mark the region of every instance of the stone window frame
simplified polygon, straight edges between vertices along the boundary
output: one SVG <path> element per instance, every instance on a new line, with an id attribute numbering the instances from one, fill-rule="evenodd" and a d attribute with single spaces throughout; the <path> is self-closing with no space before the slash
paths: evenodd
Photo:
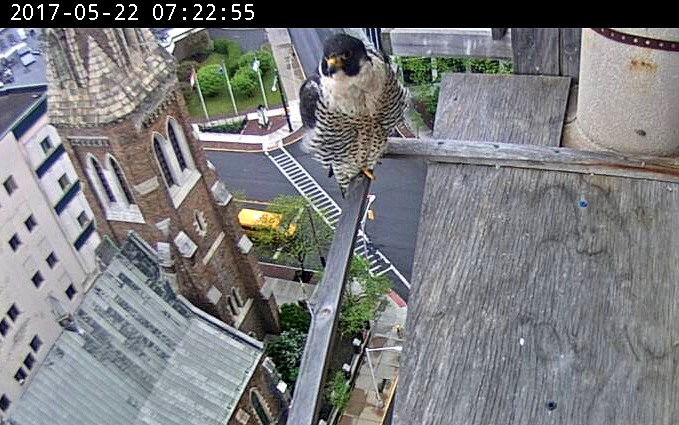
<path id="1" fill-rule="evenodd" d="M 157 164 L 162 176 L 175 208 L 178 208 L 201 177 L 201 175 L 196 166 L 188 146 L 185 135 L 181 126 L 174 117 L 166 117 L 165 135 L 159 133 L 154 131 L 151 136 L 151 141 Z M 176 147 L 181 152 L 183 160 L 187 166 L 183 170 L 180 165 L 179 160 L 169 136 L 169 126 L 173 127 L 173 133 L 176 137 Z M 173 181 L 169 183 L 166 177 L 166 171 Z M 157 151 L 158 149 L 162 155 L 162 164 Z"/>
<path id="2" fill-rule="evenodd" d="M 95 190 L 96 195 L 100 202 L 104 207 L 105 210 L 109 209 L 111 205 L 117 201 L 109 183 L 105 172 L 98 159 L 90 153 L 88 153 L 86 158 L 87 172 L 89 178 Z"/>
<path id="3" fill-rule="evenodd" d="M 130 204 L 125 193 L 118 180 L 118 177 L 112 164 L 116 164 L 120 168 L 119 163 L 115 157 L 107 152 L 104 157 L 104 168 L 98 159 L 92 154 L 88 152 L 86 162 L 87 166 L 86 171 L 89 180 L 94 188 L 94 191 L 105 214 L 107 220 L 116 221 L 122 221 L 136 223 L 146 223 L 139 207 L 135 204 Z M 123 181 L 126 185 L 128 181 Z M 87 215 L 92 215 L 88 211 Z M 124 173 L 121 177 L 125 178 Z M 99 167 L 99 173 L 96 167 Z"/>
<path id="4" fill-rule="evenodd" d="M 115 157 L 108 152 L 105 157 L 105 162 L 109 171 L 110 169 L 110 174 L 114 183 L 112 187 L 116 193 L 118 199 L 120 200 L 128 206 L 136 204 L 125 175 L 119 163 Z"/>
<path id="5" fill-rule="evenodd" d="M 205 218 L 204 212 L 194 208 L 194 226 L 198 234 L 204 238 L 207 234 L 207 230 L 208 224 Z"/>

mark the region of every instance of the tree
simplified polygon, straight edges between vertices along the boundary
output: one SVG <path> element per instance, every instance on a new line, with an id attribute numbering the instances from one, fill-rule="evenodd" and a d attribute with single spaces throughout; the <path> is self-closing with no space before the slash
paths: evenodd
<path id="1" fill-rule="evenodd" d="M 212 47 L 210 38 L 206 30 L 203 30 L 198 32 L 192 33 L 187 36 L 183 42 L 187 52 L 189 52 L 190 57 L 198 59 L 208 54 Z"/>
<path id="2" fill-rule="evenodd" d="M 224 88 L 226 83 L 224 75 L 220 65 L 216 64 L 211 65 L 207 65 L 200 68 L 197 73 L 198 80 L 202 94 L 207 97 L 214 97 Z"/>
<path id="3" fill-rule="evenodd" d="M 349 278 L 358 282 L 361 286 L 361 292 L 357 294 L 351 293 L 349 283 L 345 287 L 345 293 L 340 312 L 340 317 L 339 326 L 340 332 L 343 336 L 359 334 L 365 328 L 367 323 L 375 317 L 375 314 L 383 298 L 391 289 L 391 281 L 385 276 L 372 276 L 369 271 L 370 265 L 368 261 L 358 256 L 354 256 L 350 265 Z"/>
<path id="4" fill-rule="evenodd" d="M 332 237 L 332 231 L 323 220 L 321 216 L 315 212 L 307 200 L 300 196 L 281 195 L 275 198 L 269 206 L 267 211 L 283 215 L 280 226 L 283 230 L 294 224 L 295 230 L 293 234 L 281 239 L 274 236 L 270 238 L 277 246 L 282 248 L 282 254 L 297 262 L 302 273 L 306 271 L 305 267 L 308 262 L 309 255 L 324 255 Z M 267 232 L 276 232 L 271 229 Z"/>
<path id="5" fill-rule="evenodd" d="M 248 68 L 239 68 L 235 75 L 231 80 L 231 86 L 235 96 L 242 97 L 251 97 L 255 94 L 257 87 L 257 76 L 255 72 Z"/>
<path id="6" fill-rule="evenodd" d="M 292 330 L 299 331 L 305 334 L 308 332 L 310 324 L 311 318 L 309 311 L 298 304 L 290 303 L 284 304 L 280 307 L 281 311 L 279 317 L 280 321 L 281 331 L 285 331 Z"/>
<path id="7" fill-rule="evenodd" d="M 238 61 L 239 68 L 251 68 L 255 58 L 257 58 L 260 62 L 260 68 L 263 75 L 274 68 L 274 60 L 272 55 L 269 51 L 264 49 L 260 49 L 260 50 L 248 52 L 242 55 Z"/>
<path id="8" fill-rule="evenodd" d="M 280 336 L 273 342 L 267 344 L 266 349 L 266 353 L 274 362 L 278 371 L 285 382 L 294 385 L 298 375 L 302 355 L 306 341 L 306 334 L 296 330 L 282 331 Z"/>
<path id="9" fill-rule="evenodd" d="M 189 82 L 192 69 L 198 69 L 199 65 L 197 62 L 188 60 L 190 61 L 184 61 L 179 64 L 176 71 L 177 77 L 180 83 L 187 83 Z"/>

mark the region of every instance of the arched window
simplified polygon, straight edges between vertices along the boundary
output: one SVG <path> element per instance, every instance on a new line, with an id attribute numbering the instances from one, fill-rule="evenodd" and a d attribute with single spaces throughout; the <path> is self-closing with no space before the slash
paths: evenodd
<path id="1" fill-rule="evenodd" d="M 190 169 L 195 169 L 195 167 L 187 141 L 181 125 L 172 117 L 168 117 L 167 122 L 167 133 L 181 170 Z"/>
<path id="2" fill-rule="evenodd" d="M 176 134 L 173 125 L 168 124 L 168 136 L 170 140 L 173 150 L 176 156 L 181 170 L 184 170 L 188 168 L 187 165 L 186 160 L 182 151 Z"/>
<path id="3" fill-rule="evenodd" d="M 122 192 L 128 204 L 136 204 L 132 196 L 131 192 L 124 176 L 117 161 L 111 155 L 108 158 L 110 168 L 113 170 L 118 186 Z"/>
<path id="4" fill-rule="evenodd" d="M 107 198 L 108 202 L 112 203 L 116 202 L 115 196 L 101 167 L 98 161 L 94 157 L 90 157 L 90 163 L 95 172 L 100 186 L 103 190 Z"/>
<path id="5" fill-rule="evenodd" d="M 270 425 L 271 423 L 270 415 L 258 391 L 253 388 L 250 392 L 250 401 L 252 406 L 256 413 L 260 423 L 263 425 Z"/>
<path id="6" fill-rule="evenodd" d="M 161 143 L 162 143 L 158 136 L 159 135 L 154 135 L 153 142 L 153 146 L 154 150 L 158 163 L 163 175 L 165 181 L 168 187 L 178 184 L 177 183 L 172 173 L 162 148 Z"/>

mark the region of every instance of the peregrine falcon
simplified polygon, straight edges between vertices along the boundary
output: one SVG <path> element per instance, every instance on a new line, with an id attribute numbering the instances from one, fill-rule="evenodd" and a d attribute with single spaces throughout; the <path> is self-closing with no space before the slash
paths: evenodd
<path id="1" fill-rule="evenodd" d="M 323 166 L 329 169 L 329 175 L 334 175 L 344 195 L 350 181 L 362 171 L 369 179 L 374 179 L 372 171 L 385 150 L 388 135 L 403 119 L 407 97 L 406 90 L 398 82 L 387 56 L 367 48 L 360 39 L 344 34 L 337 34 L 327 39 L 324 44 L 324 51 L 319 67 L 319 74 L 308 78 L 300 88 L 300 110 L 303 123 L 308 130 L 304 141 L 306 147 Z"/>

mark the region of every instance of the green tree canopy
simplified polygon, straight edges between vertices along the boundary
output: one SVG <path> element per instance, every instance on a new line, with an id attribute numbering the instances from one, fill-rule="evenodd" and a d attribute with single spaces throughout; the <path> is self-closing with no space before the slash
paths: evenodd
<path id="1" fill-rule="evenodd" d="M 197 72 L 198 79 L 202 94 L 207 97 L 214 97 L 226 86 L 225 77 L 221 68 L 217 63 L 212 65 L 207 65 L 200 68 Z"/>

